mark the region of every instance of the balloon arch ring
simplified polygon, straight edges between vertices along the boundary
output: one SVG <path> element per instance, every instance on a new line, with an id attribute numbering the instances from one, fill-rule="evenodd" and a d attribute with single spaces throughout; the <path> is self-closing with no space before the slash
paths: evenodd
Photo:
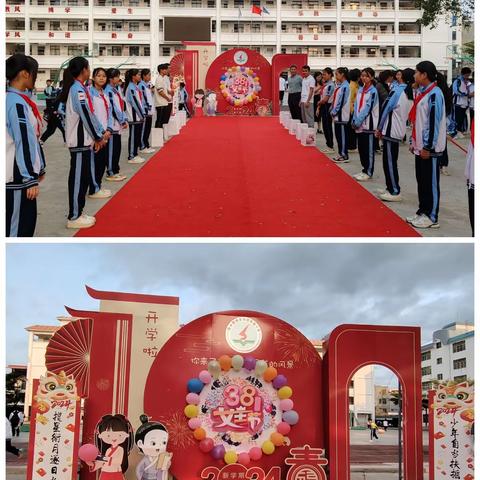
<path id="1" fill-rule="evenodd" d="M 249 67 L 239 66 L 234 66 L 227 69 L 225 73 L 220 76 L 220 89 L 221 93 L 227 102 L 234 106 L 243 106 L 253 102 L 258 98 L 258 95 L 262 88 L 260 84 L 260 80 L 256 72 Z"/>
<path id="2" fill-rule="evenodd" d="M 200 371 L 197 378 L 189 379 L 187 385 L 186 405 L 184 411 L 188 424 L 202 452 L 208 453 L 216 460 L 223 460 L 227 464 L 239 463 L 246 466 L 253 460 L 260 460 L 263 455 L 271 455 L 279 447 L 291 444 L 288 435 L 292 426 L 298 423 L 300 415 L 293 409 L 294 404 L 291 398 L 293 391 L 284 375 L 278 373 L 276 368 L 269 366 L 266 361 L 247 356 L 236 355 L 232 357 L 224 355 L 217 360 L 209 361 L 208 370 Z"/>

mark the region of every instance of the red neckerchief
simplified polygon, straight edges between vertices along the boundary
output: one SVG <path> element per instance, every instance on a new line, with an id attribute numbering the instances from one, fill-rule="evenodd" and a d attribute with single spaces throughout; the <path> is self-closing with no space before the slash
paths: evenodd
<path id="1" fill-rule="evenodd" d="M 90 112 L 93 113 L 94 113 L 94 109 L 92 100 L 89 92 L 87 87 L 86 87 L 78 80 L 76 80 L 81 86 L 86 95 L 89 108 Z"/>
<path id="2" fill-rule="evenodd" d="M 335 103 L 336 97 L 341 86 L 342 85 L 340 85 L 335 88 L 333 96 L 332 105 L 335 106 Z"/>
<path id="3" fill-rule="evenodd" d="M 417 92 L 417 94 L 414 100 L 414 103 L 409 113 L 409 121 L 411 122 L 412 128 L 412 137 L 415 141 L 416 139 L 416 128 L 415 128 L 417 108 L 418 103 L 432 90 L 437 86 L 437 82 L 433 82 L 424 92 Z"/>
<path id="4" fill-rule="evenodd" d="M 31 108 L 33 113 L 37 120 L 37 137 L 40 133 L 42 128 L 42 117 L 39 112 L 37 104 L 28 97 L 27 95 L 16 92 L 13 93 L 16 93 L 23 98 L 30 107 Z"/>
<path id="5" fill-rule="evenodd" d="M 118 448 L 118 446 L 114 447 L 111 447 L 110 452 L 111 453 L 107 455 L 109 458 L 108 462 L 108 466 L 111 466 L 112 458 L 113 455 Z"/>
<path id="6" fill-rule="evenodd" d="M 139 89 L 138 85 L 136 85 L 136 89 L 138 90 L 140 101 L 141 104 L 143 100 L 143 95 L 140 88 Z"/>
<path id="7" fill-rule="evenodd" d="M 124 103 L 123 99 L 121 95 L 115 86 L 113 89 L 117 96 L 120 104 L 121 110 L 123 113 L 124 109 Z"/>
<path id="8" fill-rule="evenodd" d="M 103 101 L 107 115 L 108 116 L 109 109 L 107 101 L 103 92 L 99 92 L 99 94 L 101 98 Z"/>
<path id="9" fill-rule="evenodd" d="M 364 98 L 365 94 L 369 91 L 372 86 L 371 84 L 365 91 L 365 86 L 362 90 L 362 92 L 360 98 L 359 107 L 359 111 L 361 110 L 364 102 Z"/>

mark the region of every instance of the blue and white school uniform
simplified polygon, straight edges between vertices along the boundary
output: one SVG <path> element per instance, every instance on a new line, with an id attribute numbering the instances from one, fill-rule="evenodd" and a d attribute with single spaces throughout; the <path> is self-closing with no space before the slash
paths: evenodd
<path id="1" fill-rule="evenodd" d="M 352 121 L 352 126 L 355 130 L 357 134 L 359 155 L 362 166 L 362 172 L 371 177 L 374 171 L 375 153 L 375 140 L 374 133 L 378 125 L 379 103 L 378 91 L 372 83 L 367 89 L 365 86 L 360 87 L 355 100 Z"/>
<path id="2" fill-rule="evenodd" d="M 335 89 L 335 85 L 332 79 L 325 83 L 322 87 L 320 96 L 320 100 L 329 99 L 326 103 L 321 104 L 320 109 L 320 115 L 322 123 L 323 132 L 325 137 L 327 147 L 331 149 L 335 148 L 334 147 L 333 138 L 333 132 L 332 117 L 330 114 L 330 110 L 333 99 L 333 94 Z"/>
<path id="3" fill-rule="evenodd" d="M 470 122 L 470 130 L 472 127 L 472 123 L 474 119 L 474 111 L 475 97 L 473 96 L 471 97 L 469 97 L 469 102 Z M 474 83 L 471 82 L 469 86 L 469 93 L 474 93 L 475 90 Z"/>
<path id="4" fill-rule="evenodd" d="M 95 141 L 101 140 L 105 132 L 94 111 L 93 100 L 87 87 L 76 80 L 70 89 L 65 108 L 65 125 L 67 144 L 70 151 L 71 159 L 70 170 L 68 182 L 69 188 L 69 209 L 68 220 L 75 220 L 82 215 L 86 193 L 90 183 L 91 172 L 95 167 L 95 163 L 93 146 Z"/>
<path id="5" fill-rule="evenodd" d="M 469 107 L 469 97 L 468 95 L 470 86 L 470 82 L 466 81 L 461 75 L 453 81 L 452 89 L 453 91 L 453 109 L 452 113 L 455 124 L 455 130 L 452 134 L 456 134 L 457 131 L 464 132 L 468 129 L 468 123 L 466 114 Z"/>
<path id="6" fill-rule="evenodd" d="M 406 132 L 406 127 L 409 113 L 413 102 L 407 98 L 406 92 L 406 84 L 399 84 L 395 89 L 391 90 L 387 98 L 381 108 L 378 130 L 382 133 L 383 141 L 383 165 L 386 182 L 387 191 L 393 195 L 400 195 L 400 190 L 398 168 L 399 143 L 404 139 Z"/>
<path id="7" fill-rule="evenodd" d="M 36 117 L 32 108 L 21 95 L 31 98 L 30 93 L 8 87 L 5 100 L 6 104 L 6 237 L 34 236 L 37 214 L 37 208 L 36 199 L 32 200 L 27 199 L 26 192 L 30 188 L 38 185 L 39 179 L 45 172 L 45 158 L 39 140 L 41 125 L 40 119 Z"/>
<path id="8" fill-rule="evenodd" d="M 112 134 L 109 139 L 107 147 L 107 175 L 110 177 L 120 173 L 120 167 L 119 163 L 121 154 L 121 137 L 122 125 L 127 124 L 127 118 L 124 110 L 125 106 L 125 102 L 121 93 L 118 89 L 109 84 L 105 87 L 104 92 L 110 102 L 112 122 Z"/>
<path id="9" fill-rule="evenodd" d="M 95 114 L 104 131 L 113 132 L 113 117 L 109 100 L 103 90 L 99 91 L 92 85 L 89 89 L 92 100 Z M 105 147 L 94 153 L 95 164 L 94 167 L 91 171 L 91 180 L 89 190 L 90 196 L 100 190 L 103 176 L 106 168 L 108 149 Z"/>
<path id="10" fill-rule="evenodd" d="M 129 126 L 128 155 L 128 160 L 131 160 L 138 155 L 138 149 L 140 148 L 143 125 L 145 118 L 145 112 L 142 99 L 142 96 L 138 87 L 134 82 L 130 82 L 125 93 L 126 114 Z"/>
<path id="11" fill-rule="evenodd" d="M 150 147 L 149 139 L 151 131 L 152 125 L 152 121 L 154 110 L 153 95 L 152 97 L 151 85 L 142 80 L 138 85 L 142 94 L 142 99 L 145 112 L 145 120 L 143 126 L 141 137 L 141 144 L 140 149 L 142 150 Z"/>
<path id="12" fill-rule="evenodd" d="M 345 159 L 348 159 L 347 126 L 350 116 L 350 87 L 349 82 L 346 80 L 339 85 L 337 85 L 334 91 L 333 96 L 330 113 L 333 119 L 336 139 L 338 145 L 339 155 Z"/>
<path id="13" fill-rule="evenodd" d="M 419 204 L 417 215 L 426 215 L 436 224 L 438 217 L 440 193 L 439 183 L 440 165 L 440 158 L 445 150 L 446 146 L 447 127 L 446 122 L 445 102 L 443 94 L 439 87 L 435 86 L 429 91 L 433 84 L 418 88 L 417 96 L 428 91 L 416 105 L 416 116 L 414 128 L 416 134 L 412 136 L 411 143 L 415 156 L 415 167 L 418 186 Z M 422 159 L 419 154 L 423 148 L 430 152 L 430 158 Z"/>

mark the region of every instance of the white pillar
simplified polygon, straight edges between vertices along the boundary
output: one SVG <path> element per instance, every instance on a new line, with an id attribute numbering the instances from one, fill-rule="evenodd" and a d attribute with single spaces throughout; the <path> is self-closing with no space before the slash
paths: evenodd
<path id="1" fill-rule="evenodd" d="M 89 0 L 88 2 L 89 6 L 88 27 L 88 50 L 89 54 L 94 55 L 93 49 L 94 37 L 94 18 L 95 0 Z M 93 63 L 95 59 L 92 58 L 91 62 L 89 63 Z"/>
<path id="2" fill-rule="evenodd" d="M 342 0 L 336 0 L 337 17 L 336 24 L 337 31 L 336 52 L 336 67 L 342 66 L 341 65 L 341 36 L 342 14 Z"/>
<path id="3" fill-rule="evenodd" d="M 25 20 L 25 55 L 30 55 L 30 34 L 29 36 L 30 30 L 30 18 L 29 14 L 30 6 L 30 1 L 32 0 L 25 0 L 24 12 Z"/>
<path id="4" fill-rule="evenodd" d="M 32 359 L 33 337 L 33 333 L 28 331 L 28 356 L 26 382 L 25 396 L 24 405 L 24 413 L 25 419 L 29 418 L 29 406 L 31 406 L 33 398 L 32 397 L 33 389 L 32 366 Z"/>
<path id="5" fill-rule="evenodd" d="M 398 67 L 399 59 L 399 42 L 400 38 L 399 27 L 399 0 L 394 0 L 394 40 L 395 38 L 394 47 L 394 62 Z"/>
<path id="6" fill-rule="evenodd" d="M 163 41 L 163 35 L 160 39 L 159 25 L 160 17 L 160 13 L 159 0 L 150 0 L 150 68 L 152 72 L 152 77 L 154 77 L 158 74 L 157 67 L 159 63 L 160 51 L 160 42 Z"/>
<path id="7" fill-rule="evenodd" d="M 276 4 L 277 11 L 276 22 L 277 20 L 276 27 L 276 53 L 281 53 L 281 45 L 282 47 L 281 40 L 282 31 L 281 27 L 282 21 L 281 10 L 282 4 L 281 0 L 277 0 L 277 6 Z"/>
<path id="8" fill-rule="evenodd" d="M 216 52 L 217 56 L 220 55 L 221 51 L 221 26 L 222 28 L 221 21 L 221 0 L 216 0 Z"/>

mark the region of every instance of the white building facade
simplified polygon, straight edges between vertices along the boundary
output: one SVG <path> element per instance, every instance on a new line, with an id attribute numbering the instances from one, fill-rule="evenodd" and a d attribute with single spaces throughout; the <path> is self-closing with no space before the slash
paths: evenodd
<path id="1" fill-rule="evenodd" d="M 451 43 L 450 26 L 442 20 L 436 29 L 423 28 L 415 22 L 422 16 L 412 0 L 266 0 L 261 2 L 257 0 L 6 0 L 6 53 L 24 52 L 35 57 L 40 63 L 39 88 L 47 77 L 55 78 L 62 65 L 75 55 L 90 55 L 92 66 L 128 68 L 134 67 L 155 69 L 158 64 L 169 60 L 181 44 L 164 41 L 163 22 L 164 17 L 206 17 L 211 19 L 211 41 L 215 43 L 217 54 L 237 46 L 253 48 L 269 59 L 276 53 L 308 53 L 310 66 L 315 70 L 329 66 L 333 68 L 340 66 L 363 68 L 369 66 L 378 71 L 389 68 L 413 67 L 423 58 L 434 62 L 439 70 L 450 74 L 451 63 L 448 59 L 447 47 Z M 251 13 L 252 5 L 260 5 L 268 10 L 269 14 L 255 15 Z"/>
<path id="2" fill-rule="evenodd" d="M 432 382 L 457 381 L 457 382 L 469 379 L 474 379 L 474 324 L 456 322 L 447 325 L 440 330 L 434 332 L 432 342 L 426 345 L 422 346 L 422 388 L 424 394 L 432 387 Z"/>

